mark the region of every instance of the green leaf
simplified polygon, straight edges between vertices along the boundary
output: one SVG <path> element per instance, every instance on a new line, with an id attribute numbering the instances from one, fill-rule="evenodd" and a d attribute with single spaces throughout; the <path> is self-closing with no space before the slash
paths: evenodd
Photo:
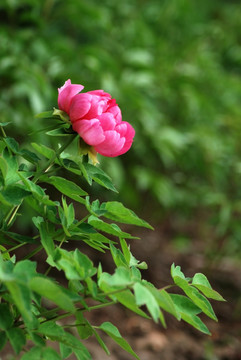
<path id="1" fill-rule="evenodd" d="M 41 242 L 45 250 L 48 255 L 53 257 L 55 248 L 54 242 L 51 235 L 49 234 L 48 230 L 48 226 L 47 224 L 42 217 L 38 217 L 32 219 L 35 225 L 39 230 L 40 234 Z"/>
<path id="2" fill-rule="evenodd" d="M 110 355 L 110 352 L 108 348 L 102 339 L 94 328 L 92 328 L 94 336 L 96 337 L 96 339 L 101 347 L 106 353 L 108 355 Z"/>
<path id="3" fill-rule="evenodd" d="M 183 314 L 182 315 L 182 319 L 191 325 L 198 330 L 208 335 L 211 335 L 210 331 L 208 329 L 204 323 L 203 323 L 199 317 L 195 315 Z"/>
<path id="4" fill-rule="evenodd" d="M 5 177 L 5 184 L 8 185 L 14 184 L 19 181 L 19 179 L 17 173 L 18 168 L 18 164 L 16 156 L 12 156 L 7 148 L 5 148 L 3 153 L 3 157 L 4 159 L 7 163 L 7 173 Z"/>
<path id="5" fill-rule="evenodd" d="M 157 322 L 159 318 L 160 314 L 160 311 L 159 306 L 155 298 L 149 290 L 143 285 L 139 282 L 136 282 L 133 287 L 135 296 L 136 302 L 138 306 L 146 305 L 146 306 L 155 322 Z"/>
<path id="6" fill-rule="evenodd" d="M 162 309 L 171 314 L 178 320 L 181 318 L 179 313 L 176 308 L 172 299 L 172 298 L 169 293 L 167 293 L 164 289 L 160 290 L 156 289 L 152 284 L 149 283 L 146 285 L 155 298 L 158 304 Z"/>
<path id="7" fill-rule="evenodd" d="M 201 309 L 196 305 L 194 304 L 192 300 L 185 296 L 177 294 L 170 294 L 170 296 L 173 302 L 177 308 L 179 312 L 191 315 L 196 315 L 201 313 Z"/>
<path id="8" fill-rule="evenodd" d="M 119 288 L 121 289 L 133 284 L 133 281 L 131 277 L 131 271 L 125 267 L 120 267 L 122 266 L 115 268 L 115 273 L 112 275 L 109 274 L 104 272 L 102 274 L 99 281 L 102 282 L 102 281 L 108 284 L 108 286 Z"/>
<path id="9" fill-rule="evenodd" d="M 60 351 L 62 358 L 62 359 L 66 359 L 72 354 L 73 350 L 69 347 L 61 343 L 59 345 Z"/>
<path id="10" fill-rule="evenodd" d="M 91 277 L 96 274 L 97 270 L 93 265 L 92 261 L 88 257 L 82 253 L 77 249 L 73 252 L 62 249 L 57 249 L 56 253 L 55 260 L 59 268 L 65 271 L 66 277 L 70 280 L 84 280 L 89 277 Z"/>
<path id="11" fill-rule="evenodd" d="M 46 278 L 40 277 L 34 277 L 30 280 L 29 285 L 32 291 L 34 291 L 38 294 L 50 300 L 56 304 L 61 308 L 64 310 L 71 312 L 75 312 L 75 307 L 72 301 L 69 296 L 67 296 L 61 288 L 60 286 L 59 286 L 51 280 Z"/>
<path id="12" fill-rule="evenodd" d="M 36 143 L 33 143 L 31 144 L 33 148 L 46 158 L 49 159 L 51 159 L 55 157 L 55 151 L 52 149 L 46 146 L 41 144 L 42 145 L 40 145 Z"/>
<path id="13" fill-rule="evenodd" d="M 140 360 L 140 359 L 136 353 L 135 353 L 131 347 L 127 342 L 121 335 L 119 332 L 119 331 L 112 323 L 108 322 L 103 322 L 99 327 L 99 328 L 112 338 L 117 344 L 127 352 L 133 356 L 137 359 Z"/>
<path id="14" fill-rule="evenodd" d="M 109 297 L 115 301 L 119 302 L 132 311 L 141 316 L 146 318 L 150 317 L 136 305 L 135 297 L 134 296 L 130 290 L 128 290 L 120 289 L 120 293 L 116 291 L 116 287 L 112 287 L 108 285 L 109 277 L 106 277 L 106 273 L 102 273 L 100 276 L 99 282 L 99 286 L 102 291 L 108 294 L 112 292 L 116 292 L 112 295 L 108 295 L 108 298 Z"/>
<path id="15" fill-rule="evenodd" d="M 210 333 L 208 329 L 204 323 L 202 322 L 198 316 L 195 316 L 200 313 L 201 313 L 201 309 L 197 306 L 188 298 L 182 295 L 174 294 L 169 294 L 172 299 L 176 307 L 178 312 L 181 314 L 181 318 L 188 323 L 198 330 L 206 334 L 210 335 Z"/>
<path id="16" fill-rule="evenodd" d="M 129 265 L 126 260 L 124 256 L 120 250 L 116 248 L 113 244 L 110 243 L 110 248 L 111 254 L 115 263 L 117 267 L 129 267 Z"/>
<path id="17" fill-rule="evenodd" d="M 182 278 L 178 276 L 174 276 L 174 280 L 175 284 L 179 286 L 185 293 L 205 314 L 217 322 L 217 318 L 213 310 L 211 305 L 207 299 L 202 295 L 199 292 L 196 288 L 188 284 L 187 281 Z"/>
<path id="18" fill-rule="evenodd" d="M 8 125 L 12 123 L 13 122 L 0 122 L 0 126 L 2 126 L 3 127 Z"/>
<path id="19" fill-rule="evenodd" d="M 151 229 L 153 229 L 153 227 L 145 221 L 139 218 L 133 211 L 126 208 L 122 203 L 115 201 L 111 202 L 102 203 L 100 208 L 101 210 L 105 210 L 104 217 L 108 218 L 112 220 L 117 221 L 122 223 L 131 224 L 144 227 Z"/>
<path id="20" fill-rule="evenodd" d="M 12 239 L 13 239 L 20 243 L 26 242 L 29 243 L 37 243 L 37 241 L 31 237 L 26 235 L 22 235 L 17 233 L 6 231 L 2 231 L 2 233 L 11 238 Z"/>
<path id="21" fill-rule="evenodd" d="M 63 194 L 79 202 L 83 203 L 83 199 L 80 198 L 80 196 L 85 196 L 88 194 L 73 182 L 65 179 L 61 177 L 53 176 L 49 177 L 51 178 L 45 177 L 41 177 L 40 181 L 41 180 L 45 182 L 49 183 L 52 185 Z"/>
<path id="22" fill-rule="evenodd" d="M 20 154 L 22 157 L 28 161 L 33 164 L 36 164 L 40 159 L 35 153 L 27 149 L 21 149 Z"/>
<path id="23" fill-rule="evenodd" d="M 48 336 L 51 340 L 56 341 L 65 345 L 66 346 L 71 348 L 75 353 L 79 359 L 84 360 L 91 360 L 91 357 L 86 347 L 76 338 L 71 334 L 67 332 L 66 332 L 59 326 L 52 321 L 50 323 L 50 321 L 40 325 L 38 331 L 46 336 Z"/>
<path id="24" fill-rule="evenodd" d="M 121 231 L 121 229 L 115 224 L 110 224 L 106 223 L 97 217 L 93 215 L 91 215 L 88 219 L 88 223 L 91 225 L 95 228 L 99 230 L 118 237 L 133 238 L 131 235 L 125 232 Z"/>
<path id="25" fill-rule="evenodd" d="M 14 278 L 11 280 L 5 281 L 5 284 L 9 291 L 12 297 L 14 302 L 22 316 L 27 326 L 31 329 L 35 328 L 38 324 L 37 320 L 32 313 L 31 304 L 31 293 L 29 288 L 27 285 L 16 282 L 19 280 Z"/>
<path id="26" fill-rule="evenodd" d="M 12 326 L 14 319 L 9 307 L 9 305 L 5 303 L 1 303 L 0 306 L 0 329 L 6 330 Z"/>
<path id="27" fill-rule="evenodd" d="M 193 277 L 192 284 L 194 286 L 203 293 L 206 297 L 216 300 L 221 301 L 225 301 L 225 300 L 217 291 L 213 290 L 207 278 L 204 274 L 198 273 Z"/>
<path id="28" fill-rule="evenodd" d="M 7 175 L 8 167 L 7 161 L 1 156 L 0 157 L 0 169 L 2 173 L 4 180 L 6 176 Z"/>
<path id="29" fill-rule="evenodd" d="M 49 347 L 41 347 L 37 346 L 32 348 L 20 358 L 22 359 L 20 360 L 61 360 L 61 358 L 60 356 L 53 348 Z"/>
<path id="30" fill-rule="evenodd" d="M 3 349 L 7 341 L 7 336 L 5 331 L 0 331 L 0 351 Z"/>
<path id="31" fill-rule="evenodd" d="M 127 264 L 129 265 L 132 257 L 132 255 L 128 246 L 125 240 L 121 238 L 120 241 L 121 246 L 123 253 L 125 259 Z"/>
<path id="32" fill-rule="evenodd" d="M 1 199 L 4 203 L 12 205 L 20 205 L 23 199 L 31 194 L 31 192 L 26 190 L 20 185 L 16 185 L 18 184 L 14 185 L 10 185 L 8 186 L 3 190 L 1 191 L 0 196 L 0 201 Z"/>
<path id="33" fill-rule="evenodd" d="M 65 125 L 59 125 L 61 126 L 56 129 L 52 130 L 46 132 L 47 135 L 52 136 L 69 136 L 70 134 L 65 131 L 64 128 L 70 128 L 71 125 L 67 124 L 63 124 Z"/>
<path id="34" fill-rule="evenodd" d="M 7 331 L 7 335 L 13 348 L 17 355 L 21 351 L 26 342 L 26 338 L 22 329 L 20 328 L 12 328 L 8 330 Z"/>
<path id="35" fill-rule="evenodd" d="M 46 119 L 55 118 L 53 114 L 53 110 L 48 111 L 42 112 L 36 115 L 35 114 L 35 118 Z"/>
<path id="36" fill-rule="evenodd" d="M 54 202 L 50 200 L 48 195 L 46 195 L 44 189 L 38 185 L 28 179 L 24 178 L 24 177 L 19 171 L 18 174 L 21 179 L 25 185 L 28 190 L 31 191 L 32 195 L 37 199 L 39 203 L 42 203 L 49 206 L 55 206 L 59 203 L 58 202 Z"/>
<path id="37" fill-rule="evenodd" d="M 76 327 L 79 335 L 81 339 L 86 339 L 93 334 L 93 331 L 91 326 L 89 322 L 84 318 L 83 313 L 83 312 L 78 311 L 76 314 Z"/>
<path id="38" fill-rule="evenodd" d="M 5 141 L 5 142 L 7 146 L 13 153 L 17 154 L 19 151 L 19 145 L 15 139 L 10 137 L 6 137 L 2 139 Z"/>
<path id="39" fill-rule="evenodd" d="M 118 192 L 114 186 L 110 177 L 102 170 L 96 166 L 93 165 L 88 163 L 83 163 L 81 169 L 84 167 L 89 177 L 90 177 L 97 183 L 106 188 L 115 192 Z"/>
<path id="40" fill-rule="evenodd" d="M 174 279 L 175 276 L 181 277 L 179 278 L 185 279 L 185 275 L 184 274 L 181 270 L 181 267 L 179 266 L 175 266 L 174 262 L 171 267 L 171 275 Z"/>

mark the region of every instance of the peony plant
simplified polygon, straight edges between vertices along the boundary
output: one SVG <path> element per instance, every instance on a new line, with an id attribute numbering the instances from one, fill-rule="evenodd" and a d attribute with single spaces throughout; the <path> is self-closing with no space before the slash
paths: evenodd
<path id="1" fill-rule="evenodd" d="M 205 275 L 198 273 L 191 278 L 184 275 L 179 266 L 171 265 L 171 284 L 160 290 L 142 277 L 142 273 L 147 267 L 147 263 L 138 261 L 131 252 L 129 244 L 136 237 L 120 228 L 120 223 L 152 229 L 151 225 L 141 219 L 132 211 L 117 201 L 102 202 L 98 199 L 92 200 L 89 194 L 79 184 L 80 180 L 91 186 L 93 182 L 106 189 L 117 192 L 109 176 L 97 166 L 97 153 L 109 157 L 118 156 L 128 151 L 132 144 L 135 132 L 130 124 L 122 120 L 121 112 L 115 100 L 107 93 L 102 90 L 98 90 L 82 93 L 83 87 L 68 80 L 59 90 L 58 101 L 59 108 L 39 114 L 36 119 L 50 123 L 45 134 L 59 138 L 59 148 L 53 149 L 41 143 L 32 143 L 30 148 L 21 147 L 14 138 L 7 136 L 7 127 L 10 123 L 0 123 L 2 134 L 0 141 L 0 350 L 3 352 L 7 343 L 12 346 L 14 358 L 23 360 L 42 359 L 59 360 L 68 358 L 73 352 L 78 360 L 91 360 L 91 349 L 86 349 L 85 340 L 92 335 L 107 354 L 111 353 L 100 335 L 104 333 L 135 358 L 139 357 L 120 333 L 117 327 L 108 320 L 100 324 L 91 324 L 86 317 L 86 313 L 118 303 L 142 317 L 152 319 L 166 327 L 164 312 L 168 312 L 179 321 L 183 320 L 205 334 L 211 334 L 199 316 L 202 312 L 214 320 L 218 320 L 208 299 L 225 300 L 211 286 Z M 115 269 L 112 273 L 107 273 L 101 263 L 95 264 L 85 252 L 86 245 L 94 252 L 110 252 Z M 29 233 L 18 233 L 16 225 L 21 214 L 31 216 Z M 59 281 L 55 278 L 56 270 L 61 273 L 63 281 Z M 38 266 L 44 254 L 45 268 Z M 20 258 L 15 253 L 20 248 L 24 249 Z M 53 342 L 58 343 L 58 349 L 51 346 Z M 83 214 L 82 218 L 75 214 Z M 175 288 L 179 290 L 176 295 Z"/>

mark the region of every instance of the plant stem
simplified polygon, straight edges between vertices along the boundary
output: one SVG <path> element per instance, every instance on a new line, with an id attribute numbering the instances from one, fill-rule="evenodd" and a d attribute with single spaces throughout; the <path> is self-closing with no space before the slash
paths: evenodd
<path id="1" fill-rule="evenodd" d="M 71 312 L 67 312 L 49 319 L 47 319 L 41 322 L 41 324 L 45 323 L 49 321 L 53 321 L 53 320 L 57 321 L 59 320 L 67 317 L 73 315 Z M 92 306 L 88 308 L 88 312 L 89 311 L 103 308 L 109 306 L 113 305 L 117 302 L 113 301 L 110 301 L 110 302 L 102 304 Z M 87 311 L 87 309 L 85 308 L 80 308 L 75 311 L 77 312 L 82 312 Z M 59 308 L 57 308 L 50 311 L 53 312 L 55 310 L 59 311 Z M 38 317 L 42 317 L 44 315 L 42 314 Z M 46 314 L 45 312 L 44 314 Z"/>
<path id="2" fill-rule="evenodd" d="M 5 132 L 2 126 L 1 125 L 1 130 L 3 134 L 3 137 L 7 137 Z"/>
<path id="3" fill-rule="evenodd" d="M 25 242 L 20 244 L 19 244 L 9 249 L 2 252 L 2 254 L 8 253 L 21 247 L 27 244 L 27 242 Z"/>
<path id="4" fill-rule="evenodd" d="M 41 245 L 39 246 L 30 253 L 23 258 L 23 260 L 29 259 L 30 258 L 39 252 L 43 249 L 43 246 Z"/>

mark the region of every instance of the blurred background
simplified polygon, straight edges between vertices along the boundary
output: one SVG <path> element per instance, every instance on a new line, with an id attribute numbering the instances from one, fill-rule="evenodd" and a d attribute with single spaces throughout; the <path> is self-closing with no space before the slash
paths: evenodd
<path id="1" fill-rule="evenodd" d="M 168 277 L 170 265 L 174 261 L 181 265 L 186 275 L 192 276 L 195 271 L 203 271 L 209 277 L 212 284 L 228 300 L 227 304 L 213 304 L 221 323 L 213 328 L 214 334 L 211 340 L 201 336 L 187 326 L 177 329 L 171 320 L 168 333 L 153 325 L 146 333 L 138 322 L 129 324 L 129 335 L 136 331 L 135 351 L 141 346 L 137 339 L 154 334 L 145 349 L 141 348 L 143 359 L 183 359 L 197 359 L 241 359 L 241 348 L 239 340 L 241 333 L 241 235 L 241 190 L 240 185 L 241 167 L 241 5 L 239 0 L 120 0 L 0 0 L 0 82 L 1 86 L 0 107 L 1 121 L 13 121 L 8 130 L 8 136 L 15 136 L 22 144 L 40 140 L 53 145 L 54 138 L 46 138 L 43 133 L 29 134 L 43 127 L 39 120 L 33 118 L 36 113 L 57 107 L 57 89 L 68 79 L 85 86 L 85 91 L 100 89 L 110 92 L 122 109 L 123 119 L 131 123 L 136 131 L 134 144 L 128 153 L 118 158 L 106 158 L 99 156 L 101 166 L 112 178 L 119 191 L 118 195 L 101 193 L 102 197 L 121 201 L 155 226 L 155 232 L 138 232 L 143 241 L 131 244 L 133 253 L 149 263 L 150 269 L 146 276 L 157 285 Z M 169 343 L 169 337 L 176 333 L 179 340 L 187 330 L 186 338 L 175 348 L 175 338 Z M 203 346 L 194 352 L 197 337 Z M 130 359 L 125 355 L 113 355 L 113 359 Z"/>

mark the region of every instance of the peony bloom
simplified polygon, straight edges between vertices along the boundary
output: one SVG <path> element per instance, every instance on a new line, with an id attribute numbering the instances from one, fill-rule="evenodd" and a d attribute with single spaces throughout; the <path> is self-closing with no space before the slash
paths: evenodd
<path id="1" fill-rule="evenodd" d="M 63 86 L 59 89 L 58 101 L 59 109 L 67 113 L 70 119 L 73 128 L 88 145 L 93 146 L 96 151 L 102 155 L 110 157 L 120 156 L 129 150 L 132 144 L 135 133 L 133 128 L 128 122 L 122 121 L 122 118 L 120 109 L 116 103 L 115 99 L 111 99 L 111 95 L 101 90 L 97 90 L 79 94 L 83 87 L 82 85 L 72 84 L 70 80 L 67 80 Z"/>

